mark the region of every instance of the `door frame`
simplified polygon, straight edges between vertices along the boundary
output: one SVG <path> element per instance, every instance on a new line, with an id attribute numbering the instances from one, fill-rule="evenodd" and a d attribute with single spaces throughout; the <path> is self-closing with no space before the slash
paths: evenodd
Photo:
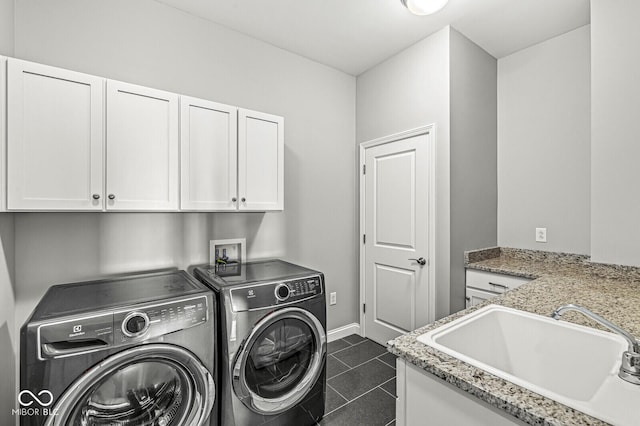
<path id="1" fill-rule="evenodd" d="M 427 135 L 427 150 L 429 161 L 428 229 L 429 234 L 428 249 L 428 268 L 429 322 L 435 321 L 436 297 L 435 281 L 436 251 L 436 211 L 435 207 L 436 193 L 436 124 L 427 125 L 375 139 L 359 143 L 359 166 L 358 170 L 359 180 L 359 219 L 360 223 L 359 230 L 359 284 L 360 290 L 359 307 L 360 336 L 366 336 L 365 314 L 362 308 L 366 300 L 365 265 L 366 252 L 363 237 L 365 233 L 365 175 L 363 171 L 366 158 L 366 150 L 370 148 L 399 141 L 412 137 Z"/>

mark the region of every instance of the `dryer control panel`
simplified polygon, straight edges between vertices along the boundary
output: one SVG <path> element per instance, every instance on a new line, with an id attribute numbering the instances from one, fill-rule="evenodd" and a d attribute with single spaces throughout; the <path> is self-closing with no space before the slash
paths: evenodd
<path id="1" fill-rule="evenodd" d="M 263 309 L 295 303 L 315 297 L 323 294 L 323 278 L 322 274 L 286 280 L 256 284 L 240 287 L 232 288 L 230 291 L 232 307 L 235 312 L 239 312 Z"/>

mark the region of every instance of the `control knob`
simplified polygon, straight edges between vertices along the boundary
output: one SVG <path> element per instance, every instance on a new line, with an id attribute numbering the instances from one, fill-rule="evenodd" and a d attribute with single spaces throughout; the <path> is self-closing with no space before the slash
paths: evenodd
<path id="1" fill-rule="evenodd" d="M 144 313 L 140 312 L 130 312 L 123 321 L 122 326 L 122 331 L 125 336 L 130 337 L 137 337 L 143 335 L 148 329 L 150 324 L 148 315 Z"/>
<path id="2" fill-rule="evenodd" d="M 291 294 L 291 290 L 290 289 L 285 283 L 280 283 L 282 284 L 277 285 L 275 289 L 275 293 L 276 299 L 280 301 L 284 301 L 288 299 L 289 298 Z"/>

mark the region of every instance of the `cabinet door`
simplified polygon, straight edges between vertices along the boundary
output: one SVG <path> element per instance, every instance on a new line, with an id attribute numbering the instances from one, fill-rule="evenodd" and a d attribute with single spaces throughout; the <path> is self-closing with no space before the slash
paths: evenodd
<path id="1" fill-rule="evenodd" d="M 181 161 L 181 209 L 186 210 L 212 211 L 237 210 L 237 108 L 204 100 L 181 96 L 180 131 Z"/>
<path id="2" fill-rule="evenodd" d="M 523 426 L 527 424 L 512 416 L 506 411 L 497 408 L 426 371 L 398 357 L 397 368 L 397 380 L 396 425 L 401 426 L 446 425 L 502 426 Z"/>
<path id="3" fill-rule="evenodd" d="M 8 210 L 101 210 L 103 206 L 103 161 L 104 79 L 97 77 L 14 59 L 8 59 L 8 123 L 7 170 Z"/>
<path id="4" fill-rule="evenodd" d="M 276 210 L 282 210 L 284 205 L 284 118 L 253 111 L 240 109 L 238 113 L 238 182 L 239 210 L 255 210 L 259 211 Z"/>
<path id="5" fill-rule="evenodd" d="M 7 58 L 0 56 L 0 211 L 6 211 L 6 198 L 7 193 L 6 180 L 6 103 L 7 101 L 6 92 L 7 82 L 6 84 Z"/>
<path id="6" fill-rule="evenodd" d="M 468 308 L 474 306 L 483 302 L 499 295 L 501 293 L 496 293 L 488 291 L 481 290 L 473 288 L 467 287 L 466 290 L 466 307 Z"/>
<path id="7" fill-rule="evenodd" d="M 107 210 L 122 210 L 169 211 L 178 209 L 178 112 L 178 95 L 144 87 L 108 80 L 107 85 L 107 141 L 106 145 L 107 167 Z"/>

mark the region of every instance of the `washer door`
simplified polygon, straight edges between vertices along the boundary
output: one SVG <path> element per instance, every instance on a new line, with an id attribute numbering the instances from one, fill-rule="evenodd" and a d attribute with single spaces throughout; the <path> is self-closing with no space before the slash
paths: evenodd
<path id="1" fill-rule="evenodd" d="M 260 414 L 271 415 L 280 413 L 294 406 L 304 398 L 316 383 L 323 369 L 326 350 L 326 337 L 323 326 L 318 319 L 307 311 L 297 308 L 285 308 L 269 314 L 256 325 L 240 350 L 233 368 L 233 387 L 236 394 L 247 407 Z"/>
<path id="2" fill-rule="evenodd" d="M 213 377 L 201 362 L 191 352 L 176 346 L 165 344 L 148 344 L 120 352 L 106 359 L 88 371 L 69 388 L 65 392 L 55 405 L 54 414 L 47 419 L 47 426 L 59 425 L 72 426 L 80 425 L 193 426 L 201 426 L 208 418 L 215 399 L 215 388 Z"/>

